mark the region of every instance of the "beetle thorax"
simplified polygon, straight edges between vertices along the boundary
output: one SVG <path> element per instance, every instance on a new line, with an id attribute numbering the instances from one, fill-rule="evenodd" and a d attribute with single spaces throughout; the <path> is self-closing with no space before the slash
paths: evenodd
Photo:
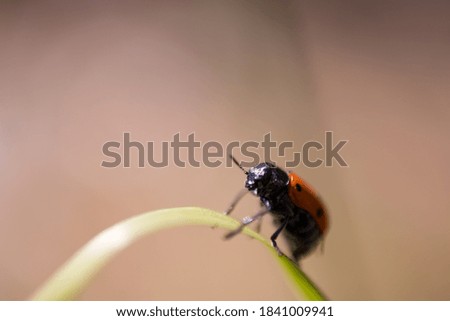
<path id="1" fill-rule="evenodd" d="M 249 169 L 245 186 L 249 191 L 253 192 L 256 196 L 260 197 L 261 201 L 270 209 L 277 206 L 281 198 L 286 194 L 289 182 L 289 177 L 283 170 L 270 163 L 262 163 L 250 169 Z"/>

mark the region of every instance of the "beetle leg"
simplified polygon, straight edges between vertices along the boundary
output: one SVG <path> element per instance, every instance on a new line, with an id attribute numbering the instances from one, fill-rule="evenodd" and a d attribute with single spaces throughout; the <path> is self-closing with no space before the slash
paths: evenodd
<path id="1" fill-rule="evenodd" d="M 246 189 L 242 189 L 235 197 L 231 203 L 228 208 L 224 213 L 225 215 L 229 215 L 234 209 L 235 207 L 242 198 L 247 194 L 248 190 Z"/>
<path id="2" fill-rule="evenodd" d="M 276 250 L 279 256 L 280 254 L 280 256 L 284 255 L 277 245 L 276 240 L 279 235 L 286 226 L 288 222 L 288 219 L 286 219 L 283 223 L 272 235 L 270 239 L 271 239 L 272 245 Z"/>
<path id="3" fill-rule="evenodd" d="M 261 219 L 259 220 L 258 221 L 256 226 L 255 229 L 257 233 L 260 233 L 261 229 L 262 223 L 263 220 Z"/>
<path id="4" fill-rule="evenodd" d="M 253 216 L 251 217 L 247 217 L 242 220 L 240 226 L 236 229 L 235 230 L 230 232 L 225 235 L 225 239 L 228 239 L 238 234 L 242 231 L 245 226 L 260 218 L 267 213 L 271 211 L 270 210 L 266 208 L 263 208 Z"/>
<path id="5" fill-rule="evenodd" d="M 260 221 L 259 219 L 255 228 L 256 232 L 259 233 L 260 233 L 262 225 L 263 220 L 261 218 Z M 260 201 L 261 207 L 261 209 L 266 206 L 261 202 Z"/>

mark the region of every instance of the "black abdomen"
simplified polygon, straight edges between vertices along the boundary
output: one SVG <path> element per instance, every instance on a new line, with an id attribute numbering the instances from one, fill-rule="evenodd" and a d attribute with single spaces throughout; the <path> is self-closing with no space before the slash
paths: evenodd
<path id="1" fill-rule="evenodd" d="M 288 223 L 283 232 L 284 235 L 287 240 L 294 259 L 298 261 L 299 259 L 307 254 L 316 247 L 321 239 L 322 235 L 316 222 L 308 212 L 300 208 L 296 207 L 292 209 L 293 214 L 289 215 L 285 212 L 282 213 L 274 211 L 274 221 L 277 226 L 283 223 L 286 218 L 288 218 Z"/>

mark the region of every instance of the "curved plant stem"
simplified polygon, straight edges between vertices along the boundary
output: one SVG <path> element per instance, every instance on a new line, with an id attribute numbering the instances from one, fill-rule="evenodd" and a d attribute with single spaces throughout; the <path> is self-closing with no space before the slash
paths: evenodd
<path id="1" fill-rule="evenodd" d="M 88 286 L 90 282 L 105 265 L 119 252 L 141 237 L 163 229 L 180 226 L 197 225 L 203 225 L 213 227 L 218 227 L 233 230 L 239 225 L 238 221 L 221 213 L 201 208 L 187 207 L 183 208 L 164 209 L 148 212 L 129 218 L 118 223 L 100 233 L 79 250 L 35 293 L 31 299 L 36 300 L 74 300 Z M 270 243 L 259 234 L 248 228 L 243 228 L 243 233 L 259 241 L 266 246 L 283 268 L 297 293 L 308 300 L 324 300 L 324 297 L 314 285 L 298 267 L 296 263 L 284 256 L 278 256 Z"/>

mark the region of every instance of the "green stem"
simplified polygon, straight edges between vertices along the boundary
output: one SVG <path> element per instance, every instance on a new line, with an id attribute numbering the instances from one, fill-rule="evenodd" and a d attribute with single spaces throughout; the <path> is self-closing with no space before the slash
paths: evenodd
<path id="1" fill-rule="evenodd" d="M 141 237 L 163 229 L 180 226 L 199 225 L 223 228 L 233 230 L 239 225 L 238 221 L 221 213 L 201 208 L 187 207 L 183 208 L 164 209 L 148 212 L 129 218 L 118 223 L 100 233 L 74 254 L 33 296 L 32 300 L 74 300 L 88 286 L 90 282 L 97 274 L 116 254 L 130 245 Z M 297 264 L 285 256 L 279 256 L 268 241 L 259 234 L 248 228 L 243 228 L 243 233 L 259 241 L 267 247 L 283 268 L 298 294 L 308 300 L 326 300 L 317 288 L 299 268 Z"/>

